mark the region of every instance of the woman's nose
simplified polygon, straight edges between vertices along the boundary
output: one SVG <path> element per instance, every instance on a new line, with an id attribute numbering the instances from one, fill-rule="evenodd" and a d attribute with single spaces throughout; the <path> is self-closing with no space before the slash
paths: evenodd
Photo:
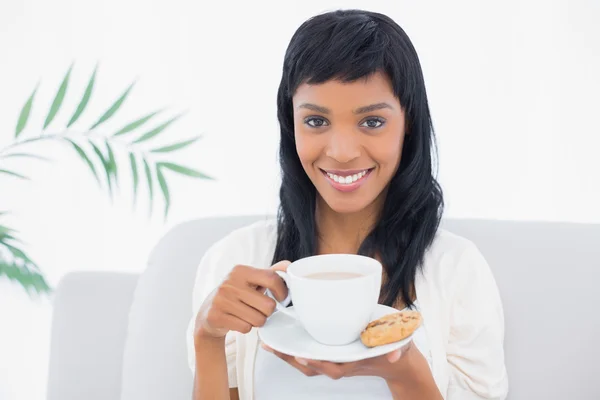
<path id="1" fill-rule="evenodd" d="M 347 163 L 355 159 L 360 157 L 361 152 L 360 145 L 356 136 L 353 132 L 335 131 L 337 132 L 330 132 L 329 139 L 326 150 L 326 156 L 331 158 L 340 163 Z"/>

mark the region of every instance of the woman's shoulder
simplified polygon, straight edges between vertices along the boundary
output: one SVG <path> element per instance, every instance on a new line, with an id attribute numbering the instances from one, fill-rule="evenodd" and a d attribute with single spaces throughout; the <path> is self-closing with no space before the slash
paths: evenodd
<path id="1" fill-rule="evenodd" d="M 439 228 L 429 248 L 426 252 L 424 259 L 424 271 L 426 275 L 435 276 L 437 281 L 447 283 L 451 281 L 455 281 L 478 270 L 488 270 L 489 266 L 475 243 L 468 238 L 458 235 L 443 228 Z"/>
<path id="2" fill-rule="evenodd" d="M 233 230 L 218 242 L 225 246 L 231 245 L 238 246 L 241 244 L 252 245 L 257 245 L 266 244 L 265 241 L 271 241 L 276 238 L 277 226 L 277 222 L 275 218 L 265 218 Z"/>
<path id="3" fill-rule="evenodd" d="M 245 226 L 233 230 L 225 236 L 213 244 L 206 253 L 206 256 L 212 258 L 225 258 L 236 264 L 244 264 L 259 267 L 268 267 L 262 265 L 265 262 L 270 262 L 276 241 L 277 225 L 276 219 L 272 218 L 264 218 Z"/>
<path id="4" fill-rule="evenodd" d="M 430 247 L 430 251 L 439 254 L 445 254 L 462 253 L 467 249 L 475 245 L 471 240 L 467 238 L 454 233 L 443 228 L 439 228 Z"/>

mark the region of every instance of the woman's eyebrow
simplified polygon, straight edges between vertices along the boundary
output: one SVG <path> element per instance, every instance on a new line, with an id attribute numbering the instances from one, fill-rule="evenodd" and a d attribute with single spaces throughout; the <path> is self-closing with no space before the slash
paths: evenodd
<path id="1" fill-rule="evenodd" d="M 394 109 L 389 103 L 382 102 L 361 107 L 353 111 L 354 114 L 362 114 L 366 113 L 371 112 L 385 108 Z M 303 103 L 298 106 L 297 109 L 305 108 L 313 111 L 325 114 L 329 114 L 331 112 L 328 108 L 310 103 Z"/>
<path id="2" fill-rule="evenodd" d="M 393 109 L 393 107 L 388 103 L 383 102 L 381 103 L 377 103 L 362 107 L 359 108 L 354 111 L 354 114 L 361 114 L 370 112 L 378 110 L 385 108 Z"/>
<path id="3" fill-rule="evenodd" d="M 298 109 L 303 108 L 304 108 L 317 112 L 325 114 L 327 114 L 331 111 L 328 108 L 309 103 L 303 103 L 297 107 Z"/>

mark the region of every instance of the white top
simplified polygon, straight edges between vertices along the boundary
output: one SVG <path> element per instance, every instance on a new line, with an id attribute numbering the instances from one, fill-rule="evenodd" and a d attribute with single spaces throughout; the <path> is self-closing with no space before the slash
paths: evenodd
<path id="1" fill-rule="evenodd" d="M 423 273 L 418 275 L 415 284 L 416 295 L 423 320 L 423 330 L 429 349 L 431 370 L 437 386 L 446 400 L 507 399 L 508 382 L 504 360 L 504 320 L 502 306 L 497 286 L 487 262 L 471 241 L 440 229 L 424 258 Z M 195 354 L 193 342 L 193 331 L 195 316 L 204 300 L 223 280 L 235 265 L 242 264 L 260 268 L 270 268 L 276 241 L 276 221 L 264 221 L 236 230 L 212 246 L 204 256 L 199 266 L 193 293 L 193 311 L 187 333 L 188 355 L 191 370 L 195 370 Z M 263 376 L 254 374 L 259 347 L 257 329 L 245 334 L 230 332 L 226 337 L 226 351 L 230 387 L 238 387 L 241 400 L 265 400 L 255 395 L 255 383 L 265 382 Z"/>
<path id="2" fill-rule="evenodd" d="M 379 377 L 367 376 L 348 377 L 337 380 L 333 380 L 326 376 L 307 377 L 290 365 L 276 356 L 266 351 L 259 346 L 256 357 L 254 369 L 254 394 L 256 399 L 265 400 L 304 400 L 308 399 L 315 400 L 393 400 L 392 395 L 384 379 Z M 420 327 L 413 335 L 413 341 L 416 346 L 426 358 L 431 368 L 431 356 L 424 328 Z M 418 299 L 415 303 L 415 308 L 419 311 Z"/>

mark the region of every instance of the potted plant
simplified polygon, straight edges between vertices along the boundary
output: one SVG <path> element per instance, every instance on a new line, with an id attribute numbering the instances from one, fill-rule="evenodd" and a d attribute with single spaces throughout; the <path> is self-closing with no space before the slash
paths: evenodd
<path id="1" fill-rule="evenodd" d="M 194 136 L 182 141 L 160 146 L 153 145 L 153 140 L 185 114 L 181 113 L 163 118 L 161 122 L 155 122 L 165 114 L 165 109 L 152 111 L 127 123 L 114 132 L 103 131 L 103 124 L 114 117 L 122 108 L 134 86 L 134 82 L 88 127 L 81 127 L 80 117 L 85 113 L 95 88 L 98 65 L 94 70 L 76 108 L 72 110 L 64 110 L 62 106 L 67 93 L 73 65 L 71 65 L 64 77 L 48 110 L 42 127 L 34 133 L 24 131 L 30 119 L 39 85 L 35 88 L 23 106 L 17 120 L 12 142 L 0 150 L 0 179 L 11 179 L 30 180 L 7 163 L 11 159 L 34 160 L 38 162 L 51 162 L 48 157 L 27 151 L 28 144 L 42 141 L 56 141 L 68 147 L 82 160 L 82 165 L 98 183 L 112 197 L 120 176 L 131 173 L 133 185 L 132 189 L 135 203 L 140 185 L 146 185 L 151 206 L 156 198 L 155 193 L 161 192 L 164 204 L 164 216 L 168 215 L 171 199 L 168 182 L 169 172 L 202 179 L 213 179 L 198 171 L 171 161 L 172 154 L 195 143 L 200 137 Z M 5 224 L 2 220 L 9 211 L 0 209 L 0 279 L 8 278 L 25 289 L 30 294 L 45 294 L 51 291 L 42 271 L 36 262 L 29 257 L 16 229 Z M 59 112 L 70 112 L 71 116 L 65 128 L 50 132 L 48 128 Z M 114 155 L 118 152 L 123 152 L 129 162 L 121 166 Z"/>

